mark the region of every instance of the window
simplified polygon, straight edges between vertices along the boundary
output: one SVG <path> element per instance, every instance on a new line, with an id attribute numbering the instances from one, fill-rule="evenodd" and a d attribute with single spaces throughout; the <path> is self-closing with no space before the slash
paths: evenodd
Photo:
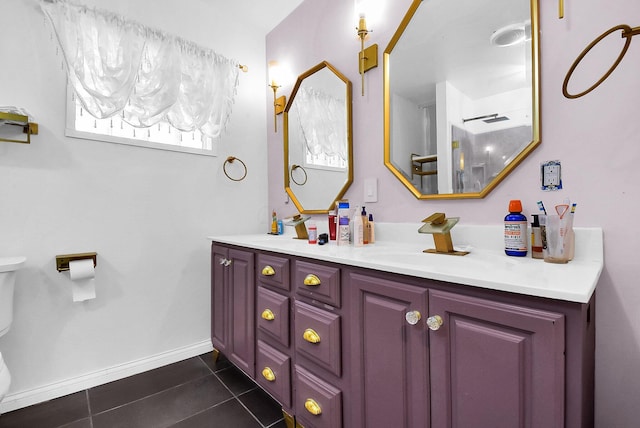
<path id="1" fill-rule="evenodd" d="M 183 132 L 173 127 L 165 120 L 147 128 L 136 128 L 122 120 L 122 116 L 117 114 L 109 118 L 103 119 L 98 119 L 94 117 L 85 110 L 69 86 L 68 91 L 66 119 L 66 135 L 72 137 L 165 150 L 212 156 L 217 156 L 217 147 L 212 138 L 205 136 L 198 130 L 191 132 Z"/>

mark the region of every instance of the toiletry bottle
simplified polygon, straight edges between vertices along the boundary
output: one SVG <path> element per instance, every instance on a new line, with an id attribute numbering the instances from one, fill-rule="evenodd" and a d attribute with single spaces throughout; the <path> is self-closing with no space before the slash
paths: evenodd
<path id="1" fill-rule="evenodd" d="M 337 242 L 338 245 L 349 245 L 350 237 L 349 214 L 349 201 L 340 201 L 338 207 L 338 219 Z"/>
<path id="2" fill-rule="evenodd" d="M 375 231 L 373 215 L 370 212 L 368 219 L 367 225 L 369 230 L 369 244 L 371 244 L 375 243 Z"/>
<path id="3" fill-rule="evenodd" d="M 522 209 L 522 205 L 520 200 L 511 200 L 509 204 L 509 213 L 504 220 L 504 229 L 505 253 L 510 256 L 523 257 L 527 255 L 527 230 L 528 226 L 526 217 L 521 213 Z"/>
<path id="4" fill-rule="evenodd" d="M 361 214 L 363 225 L 363 244 L 366 244 L 365 245 L 369 243 L 369 236 L 368 217 L 364 206 L 363 205 L 362 209 Z"/>
<path id="5" fill-rule="evenodd" d="M 335 241 L 336 239 L 337 219 L 336 215 L 336 211 L 335 209 L 330 211 L 328 215 L 329 237 L 330 240 Z"/>
<path id="6" fill-rule="evenodd" d="M 318 236 L 316 223 L 312 221 L 310 221 L 308 227 L 308 243 L 311 244 L 316 244 Z"/>
<path id="7" fill-rule="evenodd" d="M 284 224 L 282 220 L 280 219 L 278 219 L 277 222 L 277 233 L 278 235 L 282 235 L 284 232 Z"/>
<path id="8" fill-rule="evenodd" d="M 532 214 L 533 221 L 531 224 L 531 252 L 532 258 L 543 259 L 543 251 L 541 233 L 540 224 L 538 214 Z"/>
<path id="9" fill-rule="evenodd" d="M 277 218 L 275 210 L 273 210 L 272 215 L 271 234 L 275 235 L 278 233 L 277 224 Z"/>
<path id="10" fill-rule="evenodd" d="M 353 245 L 356 247 L 362 247 L 364 243 L 363 238 L 364 240 L 364 232 L 363 227 L 362 216 L 360 212 L 356 209 L 353 216 Z"/>
<path id="11" fill-rule="evenodd" d="M 569 213 L 565 214 L 564 219 L 564 229 L 563 233 L 564 237 L 564 251 L 569 261 L 573 260 L 575 253 L 575 233 L 573 229 L 573 223 L 575 207 L 575 203 L 574 205 Z"/>

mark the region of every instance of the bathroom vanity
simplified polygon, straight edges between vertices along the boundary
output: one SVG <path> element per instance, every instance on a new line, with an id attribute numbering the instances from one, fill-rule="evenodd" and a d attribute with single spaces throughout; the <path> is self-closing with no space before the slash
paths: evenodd
<path id="1" fill-rule="evenodd" d="M 334 245 L 314 246 L 290 236 L 250 235 L 212 237 L 212 345 L 280 402 L 290 427 L 444 427 L 451 426 L 498 427 L 593 427 L 594 386 L 595 287 L 604 264 L 601 229 L 576 229 L 576 258 L 567 265 L 553 265 L 529 258 L 514 258 L 503 255 L 500 226 L 460 226 L 452 232 L 454 243 L 465 244 L 471 252 L 466 257 L 423 253 L 434 244 L 430 236 L 417 234 L 418 224 L 377 224 L 377 243 L 359 248 Z"/>

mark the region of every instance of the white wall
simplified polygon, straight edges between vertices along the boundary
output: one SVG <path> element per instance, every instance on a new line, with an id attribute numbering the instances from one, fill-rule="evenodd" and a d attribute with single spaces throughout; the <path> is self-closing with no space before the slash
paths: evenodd
<path id="1" fill-rule="evenodd" d="M 576 226 L 602 226 L 605 240 L 605 268 L 597 288 L 596 379 L 596 426 L 600 428 L 625 428 L 637 426 L 640 415 L 640 374 L 637 367 L 640 357 L 640 289 L 638 285 L 637 250 L 640 230 L 635 224 L 635 215 L 640 209 L 640 173 L 638 169 L 640 124 L 637 100 L 640 95 L 638 72 L 640 57 L 639 41 L 635 39 L 622 63 L 601 87 L 582 99 L 566 100 L 561 91 L 565 74 L 582 49 L 606 29 L 618 24 L 639 25 L 640 3 L 636 0 L 565 2 L 565 19 L 558 20 L 557 2 L 540 0 L 541 40 L 541 145 L 487 197 L 481 200 L 419 201 L 383 165 L 382 65 L 366 74 L 366 96 L 361 98 L 357 58 L 359 44 L 355 34 L 351 3 L 340 0 L 306 0 L 291 16 L 267 36 L 267 58 L 291 62 L 294 74 L 298 74 L 322 60 L 328 60 L 354 83 L 354 182 L 345 196 L 356 204 L 363 199 L 363 179 L 378 177 L 378 202 L 365 204 L 377 222 L 417 222 L 432 212 L 444 212 L 468 224 L 500 224 L 506 213 L 510 198 L 522 199 L 526 212 L 536 212 L 536 201 L 541 199 L 550 207 L 568 197 L 578 203 Z M 574 92 L 590 86 L 613 62 L 623 43 L 618 33 L 605 43 L 610 49 L 595 49 L 586 66 L 572 82 Z M 282 178 L 282 135 L 269 132 L 269 203 L 277 209 L 292 210 L 285 202 Z M 378 43 L 382 54 L 412 0 L 386 0 L 385 21 L 373 29 L 369 43 Z M 547 194 L 539 189 L 539 170 L 541 161 L 561 160 L 565 190 Z"/>
<path id="2" fill-rule="evenodd" d="M 152 0 L 96 0 L 88 2 L 211 48 L 250 67 L 248 73 L 242 73 L 230 125 L 219 146 L 219 157 L 209 157 L 68 138 L 64 136 L 66 79 L 51 31 L 34 1 L 3 0 L 0 24 L 0 104 L 26 107 L 39 122 L 40 132 L 29 145 L 0 143 L 0 256 L 26 255 L 26 267 L 19 273 L 15 299 L 15 317 L 11 331 L 0 339 L 0 351 L 12 373 L 13 384 L 0 412 L 29 402 L 9 403 L 14 399 L 83 377 L 102 374 L 117 366 L 181 350 L 194 353 L 210 345 L 209 246 L 207 235 L 267 231 L 266 136 L 267 118 L 264 106 L 269 93 L 266 87 L 264 27 L 248 31 L 234 2 L 223 2 Z M 72 303 L 69 277 L 55 270 L 55 254 L 97 251 L 97 299 L 82 303 Z M 231 154 L 245 161 L 249 173 L 244 181 L 232 182 L 222 174 L 223 161 Z"/>

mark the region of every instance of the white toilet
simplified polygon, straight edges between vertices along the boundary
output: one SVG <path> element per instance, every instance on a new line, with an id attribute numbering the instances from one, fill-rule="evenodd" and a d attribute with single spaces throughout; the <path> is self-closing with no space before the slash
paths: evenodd
<path id="1" fill-rule="evenodd" d="M 8 332 L 12 322 L 13 316 L 13 299 L 16 271 L 20 269 L 26 261 L 26 257 L 0 257 L 0 337 Z M 4 398 L 10 386 L 11 378 L 9 371 L 5 364 L 0 352 L 0 402 Z"/>

